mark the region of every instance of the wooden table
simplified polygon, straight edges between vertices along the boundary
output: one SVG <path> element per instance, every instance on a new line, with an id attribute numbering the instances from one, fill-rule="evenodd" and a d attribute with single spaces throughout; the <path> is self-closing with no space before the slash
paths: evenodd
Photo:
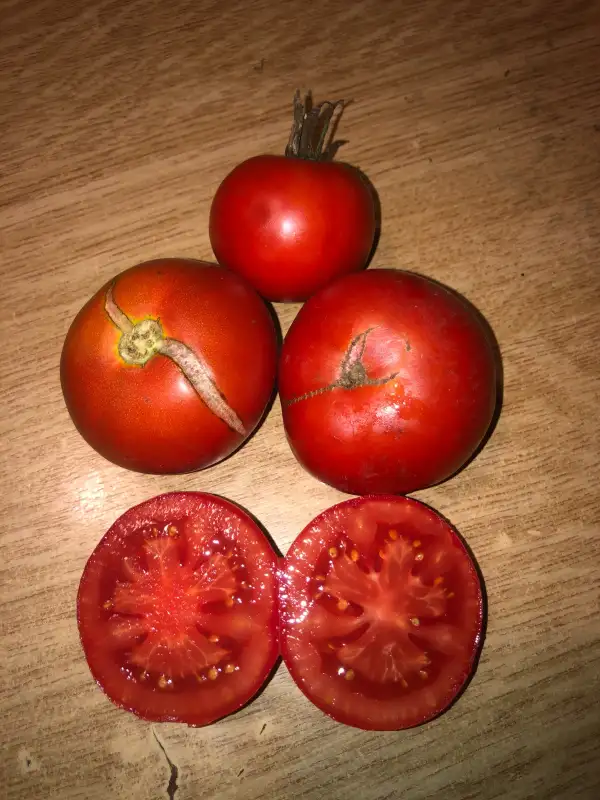
<path id="1" fill-rule="evenodd" d="M 600 179 L 600 9 L 595 2 L 527 0 L 496 3 L 363 0 L 310 3 L 229 0 L 90 2 L 1 0 L 0 22 L 1 441 L 1 740 L 4 744 L 0 796 L 10 798 L 96 798 L 200 800 L 204 798 L 370 800 L 389 798 L 464 800 L 600 798 L 598 392 Z M 110 276 L 139 261 L 169 254 L 212 259 L 207 230 L 209 203 L 221 179 L 239 160 L 260 152 L 282 152 L 289 132 L 292 93 L 297 86 L 313 88 L 316 98 L 353 98 L 338 132 L 347 141 L 339 156 L 363 168 L 377 188 L 384 211 L 381 238 L 373 264 L 422 271 L 464 293 L 488 317 L 502 349 L 505 379 L 503 412 L 490 443 L 466 471 L 442 486 L 417 494 L 452 520 L 471 545 L 485 577 L 490 606 L 487 638 L 476 676 L 461 701 L 440 719 L 408 733 L 367 733 L 336 724 L 305 701 L 282 666 L 266 691 L 245 711 L 205 729 L 145 723 L 113 707 L 95 687 L 79 646 L 74 603 L 82 567 L 101 535 L 128 506 L 166 490 L 214 490 L 252 509 L 283 551 L 316 513 L 344 497 L 303 473 L 284 440 L 278 403 L 257 436 L 235 457 L 205 472 L 181 477 L 141 476 L 104 462 L 75 432 L 63 403 L 57 372 L 63 338 L 75 312 Z M 298 306 L 277 307 L 285 331 Z"/>

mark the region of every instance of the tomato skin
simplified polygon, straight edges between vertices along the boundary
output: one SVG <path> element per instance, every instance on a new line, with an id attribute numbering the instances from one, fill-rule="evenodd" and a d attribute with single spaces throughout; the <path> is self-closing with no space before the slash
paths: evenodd
<path id="1" fill-rule="evenodd" d="M 278 347 L 273 321 L 263 301 L 243 279 L 215 265 L 186 259 L 164 259 L 142 263 L 124 272 L 100 289 L 77 314 L 66 336 L 61 357 L 60 373 L 65 404 L 79 432 L 96 451 L 119 466 L 145 473 L 181 473 L 200 469 L 220 461 L 240 446 L 257 425 L 273 392 Z M 157 352 L 142 366 L 125 363 L 118 349 L 122 334 L 106 312 L 107 289 L 111 284 L 115 303 L 134 324 L 147 319 L 158 320 L 165 336 L 182 343 L 205 360 L 214 377 L 215 394 L 221 394 L 243 424 L 243 435 L 210 410 L 173 360 Z"/>
<path id="2" fill-rule="evenodd" d="M 266 298 L 272 301 L 302 301 L 338 276 L 362 269 L 365 265 L 374 241 L 376 222 L 375 206 L 371 191 L 356 169 L 345 164 L 271 155 L 261 155 L 242 162 L 227 175 L 216 192 L 210 211 L 209 230 L 212 247 L 218 262 L 243 276 Z"/>
<path id="3" fill-rule="evenodd" d="M 77 617 L 81 643 L 91 672 L 100 688 L 114 704 L 145 720 L 182 722 L 192 726 L 205 726 L 239 709 L 255 695 L 272 671 L 278 657 L 277 590 L 279 559 L 261 530 L 245 511 L 222 497 L 200 492 L 174 492 L 150 498 L 121 515 L 97 544 L 83 571 L 77 597 Z M 200 585 L 196 577 L 215 555 L 221 563 L 227 560 L 222 551 L 237 561 L 224 577 L 236 583 L 231 593 L 239 601 L 228 605 L 218 601 L 222 588 L 213 589 L 210 597 L 205 594 L 211 587 Z M 227 647 L 226 641 L 236 650 L 209 658 L 214 649 Z M 127 633 L 127 626 L 142 626 L 142 634 Z M 223 577 L 216 573 L 212 586 L 224 586 Z M 207 636 L 215 631 L 221 634 L 216 644 Z M 164 546 L 146 556 L 143 548 Z M 144 636 L 154 639 L 144 652 Z M 146 598 L 154 592 L 155 608 Z M 129 608 L 122 607 L 124 591 Z M 219 676 L 209 674 L 212 665 Z M 242 578 L 250 585 L 242 588 Z M 140 661 L 140 654 L 151 663 Z M 170 630 L 160 629 L 166 623 Z"/>
<path id="4" fill-rule="evenodd" d="M 382 493 L 405 494 L 442 482 L 462 467 L 478 448 L 490 425 L 496 402 L 497 383 L 495 355 L 492 342 L 477 313 L 461 297 L 423 276 L 394 270 L 371 270 L 339 279 L 311 298 L 298 313 L 285 338 L 280 359 L 279 390 L 285 429 L 290 446 L 301 465 L 316 477 L 342 491 L 354 494 Z"/>
<path id="5" fill-rule="evenodd" d="M 414 727 L 434 719 L 449 708 L 472 676 L 483 642 L 485 607 L 481 579 L 469 553 L 454 528 L 435 511 L 417 500 L 399 496 L 371 495 L 344 500 L 321 513 L 296 537 L 282 563 L 280 582 L 280 644 L 283 660 L 297 686 L 314 705 L 338 722 L 366 730 L 398 730 Z"/>

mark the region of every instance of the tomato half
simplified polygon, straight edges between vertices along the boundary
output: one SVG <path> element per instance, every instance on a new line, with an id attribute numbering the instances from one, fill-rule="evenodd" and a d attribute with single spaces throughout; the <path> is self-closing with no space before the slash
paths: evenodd
<path id="1" fill-rule="evenodd" d="M 341 490 L 355 494 L 382 493 L 407 493 L 439 483 L 452 475 L 475 453 L 490 425 L 495 407 L 497 387 L 495 356 L 492 341 L 477 312 L 461 297 L 424 276 L 393 270 L 370 270 L 341 278 L 309 299 L 293 321 L 283 344 L 279 373 L 279 391 L 286 434 L 296 458 L 311 474 Z"/>
<path id="2" fill-rule="evenodd" d="M 245 512 L 227 501 L 209 494 L 186 492 L 161 495 L 130 509 L 116 521 L 96 547 L 82 574 L 77 603 L 80 638 L 91 672 L 102 689 L 115 704 L 149 720 L 170 720 L 200 727 L 233 712 L 250 700 L 267 678 L 277 659 L 277 558 L 264 534 Z"/>
<path id="3" fill-rule="evenodd" d="M 217 190 L 210 209 L 209 230 L 211 244 L 218 262 L 242 275 L 266 298 L 273 301 L 303 301 L 338 276 L 359 270 L 365 266 L 373 245 L 376 227 L 376 211 L 372 190 L 358 170 L 346 164 L 320 160 L 327 125 L 335 107 L 342 104 L 324 103 L 313 108 L 303 106 L 296 95 L 297 111 L 290 144 L 285 156 L 262 155 L 248 159 L 234 168 L 225 178 Z M 320 137 L 320 144 L 311 143 L 310 131 Z"/>
<path id="4" fill-rule="evenodd" d="M 108 460 L 132 470 L 151 473 L 182 473 L 209 466 L 229 455 L 249 436 L 259 422 L 274 389 L 277 343 L 273 321 L 261 297 L 240 277 L 213 264 L 183 259 L 162 259 L 141 264 L 122 273 L 96 293 L 77 315 L 66 336 L 61 357 L 61 382 L 66 405 L 76 427 L 89 444 Z"/>
<path id="5" fill-rule="evenodd" d="M 402 497 L 370 496 L 349 500 L 332 507 L 312 521 L 296 539 L 284 560 L 280 597 L 281 646 L 284 660 L 296 684 L 317 707 L 338 721 L 364 729 L 395 730 L 418 725 L 442 713 L 452 702 L 470 677 L 482 642 L 483 600 L 479 575 L 464 545 L 452 527 L 428 507 L 415 500 Z"/>

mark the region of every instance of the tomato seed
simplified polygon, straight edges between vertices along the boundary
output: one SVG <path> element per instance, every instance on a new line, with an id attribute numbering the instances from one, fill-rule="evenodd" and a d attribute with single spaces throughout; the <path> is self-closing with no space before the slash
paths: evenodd
<path id="1" fill-rule="evenodd" d="M 216 680 L 218 676 L 218 672 L 216 668 L 214 666 L 209 669 L 208 674 L 208 678 L 212 681 Z"/>
<path id="2" fill-rule="evenodd" d="M 235 670 L 235 665 L 230 663 L 228 663 L 224 668 L 226 673 L 230 674 L 234 672 Z"/>
<path id="3" fill-rule="evenodd" d="M 165 675 L 161 673 L 158 680 L 158 684 L 159 688 L 164 689 L 169 685 L 169 681 Z"/>
<path id="4" fill-rule="evenodd" d="M 357 550 L 353 549 L 351 552 L 350 557 L 353 562 L 359 561 L 358 560 L 359 558 L 359 554 Z"/>
<path id="5" fill-rule="evenodd" d="M 415 555 L 415 560 L 418 561 L 422 561 L 424 558 L 424 554 L 421 552 L 420 552 Z"/>
<path id="6" fill-rule="evenodd" d="M 338 551 L 336 547 L 330 547 L 328 551 L 330 557 L 333 558 L 337 557 L 338 553 Z"/>
<path id="7" fill-rule="evenodd" d="M 348 607 L 349 603 L 344 599 L 339 599 L 337 604 L 337 608 L 341 611 L 345 611 Z"/>
<path id="8" fill-rule="evenodd" d="M 415 617 L 414 617 L 410 619 L 411 624 L 416 627 L 420 626 L 420 622 L 419 618 Z"/>
<path id="9" fill-rule="evenodd" d="M 444 579 L 443 578 L 442 576 L 439 576 L 435 578 L 433 584 L 435 586 L 442 584 Z"/>
<path id="10" fill-rule="evenodd" d="M 398 539 L 398 533 L 395 529 L 391 529 L 388 534 L 390 539 L 395 541 L 396 540 Z"/>
<path id="11" fill-rule="evenodd" d="M 415 548 L 417 548 L 421 546 L 421 541 L 419 540 L 415 540 L 414 542 L 413 540 L 412 546 Z"/>
<path id="12" fill-rule="evenodd" d="M 215 634 L 213 634 L 208 637 L 208 641 L 212 643 L 216 643 L 219 642 L 219 637 Z"/>
<path id="13" fill-rule="evenodd" d="M 113 608 L 113 604 L 111 600 L 108 600 L 103 603 L 103 607 L 105 610 L 109 610 Z"/>
<path id="14" fill-rule="evenodd" d="M 425 680 L 429 677 L 427 672 L 424 670 L 419 670 L 419 675 L 421 678 L 421 679 Z"/>
<path id="15" fill-rule="evenodd" d="M 225 601 L 225 605 L 230 608 L 231 607 L 233 606 L 235 601 L 233 597 L 227 597 Z"/>
<path id="16" fill-rule="evenodd" d="M 400 682 L 402 687 L 405 689 L 409 688 L 408 687 L 408 683 L 403 677 Z"/>
<path id="17" fill-rule="evenodd" d="M 347 670 L 344 676 L 345 680 L 350 681 L 354 679 L 355 675 L 354 671 L 352 669 L 348 669 L 350 670 Z"/>

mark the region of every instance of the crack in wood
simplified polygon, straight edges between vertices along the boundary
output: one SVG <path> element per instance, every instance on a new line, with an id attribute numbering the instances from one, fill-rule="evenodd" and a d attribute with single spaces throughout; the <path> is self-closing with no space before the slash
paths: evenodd
<path id="1" fill-rule="evenodd" d="M 165 758 L 170 769 L 170 775 L 166 790 L 169 800 L 174 800 L 175 794 L 178 788 L 177 780 L 179 776 L 179 768 L 172 762 L 167 753 L 165 747 L 158 737 L 155 730 L 153 728 L 153 735 Z"/>

